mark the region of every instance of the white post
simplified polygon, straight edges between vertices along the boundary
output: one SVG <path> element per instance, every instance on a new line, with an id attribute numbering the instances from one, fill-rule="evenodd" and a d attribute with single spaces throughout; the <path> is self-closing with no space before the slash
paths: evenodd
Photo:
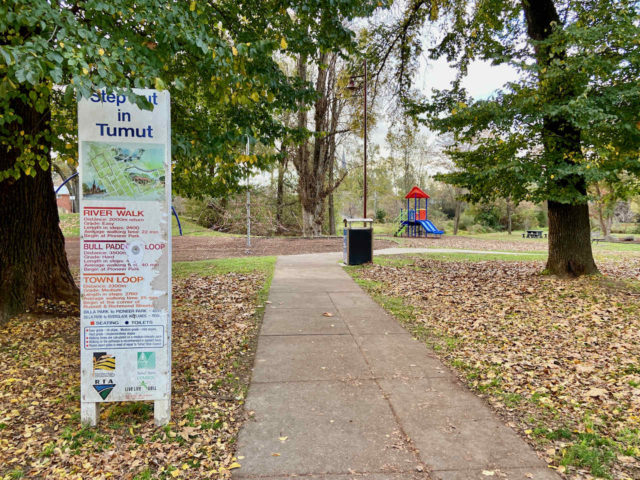
<path id="1" fill-rule="evenodd" d="M 247 198 L 246 202 L 247 216 L 247 248 L 250 249 L 251 247 L 251 217 L 250 202 L 251 202 L 250 198 L 249 179 L 250 175 L 249 174 L 249 165 L 247 162 Z M 247 158 L 250 154 L 250 141 L 247 135 L 246 154 Z"/>
<path id="2" fill-rule="evenodd" d="M 81 424 L 90 426 L 94 427 L 98 425 L 99 417 L 100 404 L 95 402 L 87 402 L 81 401 Z"/>
<path id="3" fill-rule="evenodd" d="M 168 424 L 170 419 L 171 411 L 171 404 L 170 400 L 154 400 L 154 422 L 156 426 L 163 426 Z"/>

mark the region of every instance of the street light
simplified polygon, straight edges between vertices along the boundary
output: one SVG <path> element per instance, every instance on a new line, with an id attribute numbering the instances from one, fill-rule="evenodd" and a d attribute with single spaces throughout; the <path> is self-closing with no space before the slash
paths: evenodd
<path id="1" fill-rule="evenodd" d="M 356 84 L 356 79 L 363 78 L 364 80 L 363 91 L 364 95 L 364 190 L 363 195 L 364 199 L 363 204 L 363 218 L 367 218 L 367 64 L 366 59 L 363 61 L 364 67 L 364 75 L 352 76 L 351 75 L 347 89 L 353 92 L 358 90 L 362 87 Z"/>

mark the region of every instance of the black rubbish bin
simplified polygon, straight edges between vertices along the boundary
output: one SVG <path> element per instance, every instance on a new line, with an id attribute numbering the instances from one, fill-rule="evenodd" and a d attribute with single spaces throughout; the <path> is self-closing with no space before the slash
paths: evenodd
<path id="1" fill-rule="evenodd" d="M 343 260 L 346 265 L 358 265 L 371 262 L 373 257 L 373 220 L 366 218 L 355 218 L 353 219 L 344 219 Z"/>

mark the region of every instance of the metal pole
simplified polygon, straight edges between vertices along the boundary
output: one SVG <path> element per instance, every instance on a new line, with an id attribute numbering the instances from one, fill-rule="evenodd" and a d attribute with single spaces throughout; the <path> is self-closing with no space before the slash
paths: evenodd
<path id="1" fill-rule="evenodd" d="M 250 209 L 251 201 L 249 183 L 249 168 L 248 157 L 246 166 L 247 170 L 247 198 L 246 202 L 247 218 L 247 248 L 251 248 L 251 211 Z M 247 158 L 250 154 L 250 141 L 247 135 L 246 154 Z"/>
<path id="2" fill-rule="evenodd" d="M 367 63 L 365 58 L 364 60 L 364 214 L 363 218 L 367 218 Z"/>

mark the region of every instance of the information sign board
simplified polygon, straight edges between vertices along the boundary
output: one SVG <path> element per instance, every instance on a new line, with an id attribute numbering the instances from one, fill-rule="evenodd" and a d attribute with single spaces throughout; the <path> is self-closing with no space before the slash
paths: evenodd
<path id="1" fill-rule="evenodd" d="M 95 425 L 98 419 L 99 404 L 104 402 L 150 400 L 155 402 L 155 418 L 157 425 L 169 422 L 171 386 L 171 194 L 170 97 L 167 91 L 139 89 L 134 93 L 146 96 L 154 110 L 141 110 L 124 95 L 102 91 L 78 102 L 80 195 L 81 301 L 81 378 L 82 422 Z"/>

